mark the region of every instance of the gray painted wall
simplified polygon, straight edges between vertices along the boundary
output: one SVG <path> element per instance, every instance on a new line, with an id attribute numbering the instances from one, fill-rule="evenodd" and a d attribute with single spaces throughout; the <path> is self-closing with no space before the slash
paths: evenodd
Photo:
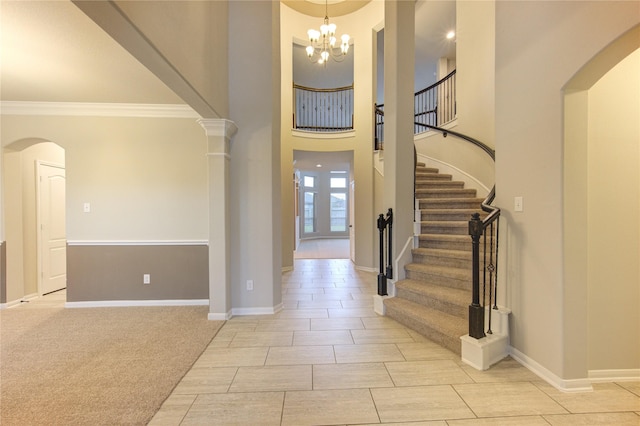
<path id="1" fill-rule="evenodd" d="M 67 302 L 96 301 L 208 299 L 208 247 L 204 245 L 70 245 L 67 249 L 67 273 L 68 279 Z M 150 274 L 150 284 L 143 284 L 143 274 Z"/>

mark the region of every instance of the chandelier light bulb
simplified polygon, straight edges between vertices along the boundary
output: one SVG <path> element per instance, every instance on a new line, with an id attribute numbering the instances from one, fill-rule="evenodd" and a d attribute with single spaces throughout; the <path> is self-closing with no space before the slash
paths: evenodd
<path id="1" fill-rule="evenodd" d="M 315 29 L 309 29 L 307 33 L 310 45 L 306 47 L 306 53 L 311 62 L 316 62 L 325 66 L 331 56 L 336 62 L 342 62 L 349 49 L 349 35 L 345 34 L 340 37 L 341 41 L 338 51 L 338 40 L 336 36 L 337 25 L 329 22 L 327 1 L 325 1 L 325 17 L 319 31 Z"/>

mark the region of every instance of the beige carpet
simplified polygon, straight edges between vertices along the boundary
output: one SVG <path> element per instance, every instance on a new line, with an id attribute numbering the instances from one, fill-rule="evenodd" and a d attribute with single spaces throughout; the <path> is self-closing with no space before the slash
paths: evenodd
<path id="1" fill-rule="evenodd" d="M 191 307 L 142 307 L 71 309 L 51 308 L 29 309 L 14 308 L 0 311 L 0 425 L 144 425 L 150 420 L 166 398 L 213 338 L 224 322 L 207 320 L 207 306 Z"/>

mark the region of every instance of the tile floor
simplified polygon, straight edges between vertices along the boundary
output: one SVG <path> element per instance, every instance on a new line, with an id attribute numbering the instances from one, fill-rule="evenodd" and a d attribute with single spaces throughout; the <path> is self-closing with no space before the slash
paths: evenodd
<path id="1" fill-rule="evenodd" d="M 592 393 L 561 393 L 509 357 L 484 373 L 463 364 L 458 356 L 387 318 L 378 316 L 373 312 L 372 299 L 376 285 L 376 274 L 356 271 L 349 260 L 295 260 L 295 271 L 283 275 L 283 296 L 285 309 L 272 316 L 235 317 L 228 321 L 151 421 L 151 425 L 358 425 L 387 424 L 420 426 L 529 425 L 640 425 L 640 382 L 596 384 Z"/>

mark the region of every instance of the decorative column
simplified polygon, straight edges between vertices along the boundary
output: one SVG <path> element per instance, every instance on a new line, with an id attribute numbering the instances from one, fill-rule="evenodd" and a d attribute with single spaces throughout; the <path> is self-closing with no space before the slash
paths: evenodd
<path id="1" fill-rule="evenodd" d="M 205 130 L 208 143 L 207 155 L 208 159 L 209 209 L 209 246 L 208 250 L 209 262 L 209 320 L 226 320 L 231 318 L 230 242 L 229 190 L 230 186 L 229 179 L 231 139 L 237 131 L 236 123 L 225 119 L 201 119 L 197 121 Z"/>
<path id="2" fill-rule="evenodd" d="M 393 258 L 390 262 L 395 262 L 413 235 L 414 207 L 414 89 L 415 13 L 415 2 L 399 1 L 385 1 L 384 68 L 384 99 L 385 109 L 384 140 L 384 210 L 393 209 L 394 222 L 393 247 Z M 398 265 L 395 273 L 400 273 L 403 265 Z M 393 288 L 389 288 L 391 294 L 395 294 Z"/>

